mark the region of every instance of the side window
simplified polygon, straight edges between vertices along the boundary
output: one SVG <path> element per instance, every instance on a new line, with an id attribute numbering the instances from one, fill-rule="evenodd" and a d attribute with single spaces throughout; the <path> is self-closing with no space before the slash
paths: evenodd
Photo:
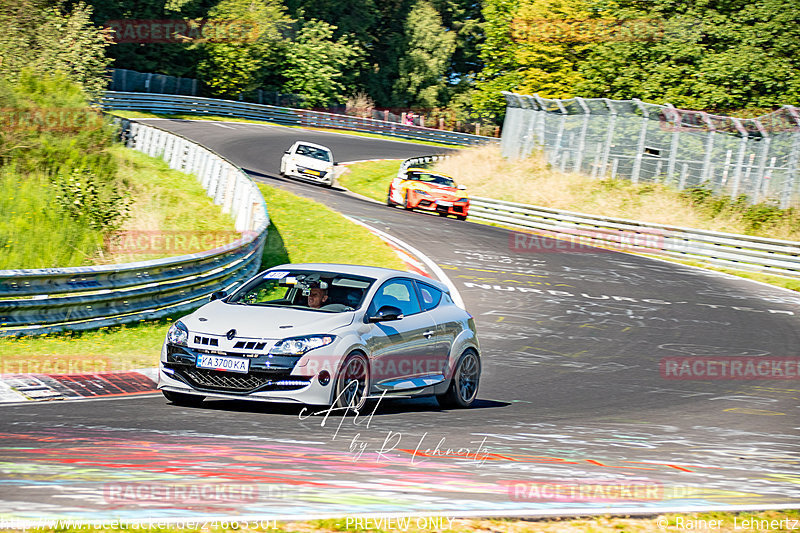
<path id="1" fill-rule="evenodd" d="M 403 314 L 407 316 L 421 312 L 421 308 L 412 281 L 405 279 L 394 279 L 386 282 L 379 288 L 370 307 L 370 312 L 377 312 L 382 306 L 389 305 L 399 308 Z"/>
<path id="2" fill-rule="evenodd" d="M 433 309 L 440 303 L 443 292 L 434 287 L 425 283 L 417 282 L 422 300 L 422 306 L 425 311 Z"/>

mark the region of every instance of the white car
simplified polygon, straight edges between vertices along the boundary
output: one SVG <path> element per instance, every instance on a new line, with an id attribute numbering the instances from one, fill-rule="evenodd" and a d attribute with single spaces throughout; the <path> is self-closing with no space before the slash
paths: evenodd
<path id="1" fill-rule="evenodd" d="M 314 181 L 330 187 L 334 184 L 336 162 L 334 162 L 332 151 L 328 148 L 320 145 L 304 141 L 297 141 L 284 154 L 281 159 L 280 172 L 281 177 L 295 177 Z"/>
<path id="2" fill-rule="evenodd" d="M 158 386 L 169 401 L 183 405 L 198 405 L 205 397 L 229 399 L 287 402 L 361 409 L 368 399 L 433 395 L 445 407 L 469 407 L 476 398 L 481 370 L 478 343 L 473 316 L 453 303 L 446 285 L 417 274 L 376 267 L 330 264 L 289 264 L 275 267 L 252 278 L 229 295 L 222 291 L 213 294 L 210 302 L 171 325 L 161 351 Z"/>

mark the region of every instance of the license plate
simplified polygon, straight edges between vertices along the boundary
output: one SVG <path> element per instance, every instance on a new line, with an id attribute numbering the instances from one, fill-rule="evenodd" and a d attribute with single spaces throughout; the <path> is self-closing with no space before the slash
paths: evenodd
<path id="1" fill-rule="evenodd" d="M 453 206 L 453 202 L 443 201 L 438 201 L 437 204 L 443 206 L 448 207 Z"/>
<path id="2" fill-rule="evenodd" d="M 249 369 L 249 360 L 240 358 L 220 356 L 205 354 L 199 356 L 196 364 L 197 368 L 209 369 L 242 373 L 248 373 Z"/>
<path id="3" fill-rule="evenodd" d="M 315 170 L 307 169 L 306 168 L 305 173 L 308 174 L 318 176 L 320 175 L 320 172 Z"/>

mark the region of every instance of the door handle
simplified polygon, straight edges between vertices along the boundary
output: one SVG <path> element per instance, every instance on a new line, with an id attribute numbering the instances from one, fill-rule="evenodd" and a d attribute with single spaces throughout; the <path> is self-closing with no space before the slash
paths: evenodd
<path id="1" fill-rule="evenodd" d="M 423 333 L 423 337 L 424 335 L 426 338 L 430 338 L 435 332 L 435 330 L 428 330 Z"/>

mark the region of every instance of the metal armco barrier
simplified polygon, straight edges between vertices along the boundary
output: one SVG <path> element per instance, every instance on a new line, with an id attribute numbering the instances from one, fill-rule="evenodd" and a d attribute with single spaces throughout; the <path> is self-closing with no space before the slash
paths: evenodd
<path id="1" fill-rule="evenodd" d="M 284 125 L 338 129 L 358 132 L 375 133 L 407 139 L 436 142 L 444 144 L 465 146 L 489 143 L 499 143 L 499 139 L 495 138 L 407 125 L 360 117 L 242 102 L 189 96 L 108 91 L 100 101 L 103 109 L 147 111 L 155 113 L 181 113 L 197 115 L 225 116 L 266 121 Z"/>
<path id="2" fill-rule="evenodd" d="M 551 209 L 473 196 L 470 201 L 469 219 L 490 222 L 531 230 L 535 238 L 528 238 L 524 235 L 511 235 L 510 248 L 519 252 L 556 251 L 561 248 L 566 252 L 584 246 L 593 246 L 622 251 L 663 255 L 684 260 L 701 262 L 727 268 L 759 272 L 800 279 L 800 242 L 787 241 L 655 224 Z M 535 237 L 536 232 L 568 242 L 551 242 L 547 244 Z"/>
<path id="3" fill-rule="evenodd" d="M 243 235 L 236 242 L 207 251 L 163 259 L 124 264 L 67 268 L 0 270 L 0 336 L 46 333 L 67 330 L 84 330 L 161 317 L 195 308 L 212 292 L 245 280 L 255 274 L 259 268 L 269 220 L 265 202 L 255 183 L 240 169 L 219 155 L 176 134 L 131 120 L 122 120 L 121 125 L 127 146 L 168 162 L 171 168 L 196 175 L 211 198 L 234 218 L 236 231 Z"/>

